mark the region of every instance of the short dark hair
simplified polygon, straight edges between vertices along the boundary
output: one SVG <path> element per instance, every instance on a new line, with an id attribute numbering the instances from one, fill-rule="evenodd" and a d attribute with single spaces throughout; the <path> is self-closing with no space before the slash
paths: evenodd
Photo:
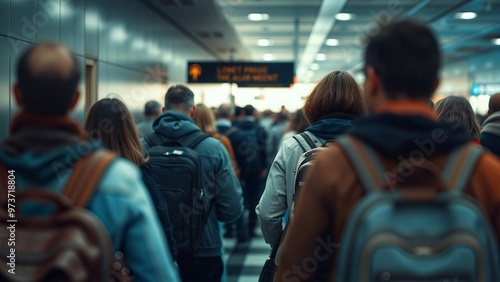
<path id="1" fill-rule="evenodd" d="M 239 117 L 243 111 L 243 108 L 239 106 L 237 106 L 236 105 L 235 110 L 234 112 L 236 117 Z"/>
<path id="2" fill-rule="evenodd" d="M 255 108 L 251 105 L 246 105 L 243 109 L 245 116 L 252 116 L 254 114 Z"/>
<path id="3" fill-rule="evenodd" d="M 43 70 L 37 73 L 33 73 L 32 67 L 30 64 L 30 58 L 36 49 L 42 47 L 50 49 L 54 49 L 64 47 L 60 44 L 55 42 L 43 42 L 34 45 L 25 50 L 19 59 L 17 65 L 17 84 L 20 90 L 23 101 L 23 106 L 26 111 L 34 114 L 51 115 L 64 115 L 68 113 L 72 101 L 73 101 L 81 76 L 79 64 L 75 56 L 71 53 L 72 61 L 72 67 L 69 73 L 64 75 L 59 72 L 55 72 L 48 70 Z"/>
<path id="4" fill-rule="evenodd" d="M 379 77 L 389 99 L 395 99 L 399 97 L 405 97 L 411 99 L 423 99 L 431 97 L 438 79 L 438 74 L 440 66 L 440 55 L 438 43 L 432 31 L 423 23 L 413 20 L 409 19 L 391 23 L 385 27 L 382 27 L 379 33 L 369 39 L 365 54 L 365 69 L 369 66 L 373 67 Z"/>
<path id="5" fill-rule="evenodd" d="M 176 109 L 184 111 L 189 111 L 194 105 L 194 94 L 189 88 L 184 85 L 172 85 L 167 91 L 165 95 L 165 107 L 167 110 L 172 109 Z"/>
<path id="6" fill-rule="evenodd" d="M 161 104 L 155 101 L 148 101 L 145 105 L 144 113 L 146 116 L 150 116 L 154 115 L 160 111 L 161 109 Z"/>

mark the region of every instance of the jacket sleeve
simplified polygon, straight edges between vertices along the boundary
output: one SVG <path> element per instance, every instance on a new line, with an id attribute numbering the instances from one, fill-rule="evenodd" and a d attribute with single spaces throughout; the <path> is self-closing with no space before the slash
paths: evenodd
<path id="1" fill-rule="evenodd" d="M 317 155 L 313 165 L 309 170 L 305 179 L 305 184 L 300 195 L 295 202 L 295 209 L 293 217 L 293 221 L 289 224 L 287 233 L 281 247 L 280 263 L 273 281 L 313 281 L 317 267 L 308 271 L 304 271 L 303 264 L 309 258 L 313 258 L 315 263 L 319 263 L 318 255 L 316 250 L 321 249 L 318 239 L 322 237 L 331 225 L 330 217 L 334 216 L 329 202 L 332 198 L 332 190 L 336 189 L 328 176 L 332 174 L 331 166 L 332 154 L 327 155 L 322 152 Z M 325 242 L 330 246 L 331 238 Z"/>
<path id="2" fill-rule="evenodd" d="M 126 265 L 130 270 L 136 281 L 181 281 L 174 265 L 157 215 L 150 197 L 142 181 L 139 169 L 129 162 L 119 159 L 113 163 L 100 184 L 99 195 L 91 203 L 91 210 L 95 211 L 109 231 L 115 250 L 122 251 Z"/>
<path id="3" fill-rule="evenodd" d="M 271 166 L 267 179 L 265 189 L 262 195 L 259 203 L 256 209 L 256 213 L 259 219 L 261 226 L 261 228 L 265 241 L 272 246 L 273 246 L 279 242 L 282 232 L 282 219 L 287 209 L 286 178 L 286 165 L 288 160 L 288 156 L 285 148 L 282 144 Z"/>
<path id="4" fill-rule="evenodd" d="M 219 141 L 217 145 L 219 147 L 218 152 L 219 156 L 218 161 L 219 162 L 214 173 L 215 175 L 215 194 L 214 196 L 217 214 L 217 220 L 224 222 L 230 222 L 234 221 L 240 217 L 243 211 L 244 205 L 243 206 L 242 190 L 231 165 L 230 159 L 227 151 Z"/>
<path id="5" fill-rule="evenodd" d="M 141 168 L 145 185 L 149 192 L 152 199 L 161 223 L 165 235 L 166 235 L 169 247 L 174 260 L 176 260 L 177 256 L 176 243 L 174 238 L 172 226 L 169 215 L 168 211 L 168 207 L 165 200 L 163 196 L 160 192 L 156 187 L 156 182 L 154 179 L 153 172 L 151 168 L 148 164 L 144 164 Z"/>

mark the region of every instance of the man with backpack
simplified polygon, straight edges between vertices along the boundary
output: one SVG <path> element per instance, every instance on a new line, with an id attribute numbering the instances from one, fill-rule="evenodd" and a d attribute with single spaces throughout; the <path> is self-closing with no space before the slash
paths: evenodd
<path id="1" fill-rule="evenodd" d="M 218 221 L 227 222 L 235 221 L 242 213 L 243 207 L 240 186 L 236 177 L 227 151 L 221 142 L 201 132 L 192 119 L 196 110 L 193 91 L 183 85 L 174 85 L 166 92 L 164 111 L 153 123 L 154 133 L 148 135 L 141 141 L 149 153 L 149 165 L 157 186 L 150 189 L 160 189 L 167 203 L 177 246 L 178 256 L 177 260 L 183 281 L 220 281 L 223 271 L 223 264 L 221 258 L 221 242 Z"/>
<path id="2" fill-rule="evenodd" d="M 437 122 L 427 102 L 437 88 L 440 59 L 439 48 L 436 38 L 424 24 L 410 20 L 403 20 L 381 28 L 379 33 L 369 39 L 365 53 L 365 96 L 372 115 L 359 120 L 348 135 L 340 138 L 326 150 L 320 152 L 308 174 L 300 196 L 296 202 L 294 218 L 283 245 L 282 260 L 274 281 L 313 281 L 319 264 L 329 253 L 337 257 L 330 267 L 330 281 L 383 281 L 387 280 L 422 281 L 499 281 L 498 240 L 500 236 L 500 192 L 498 188 L 500 165 L 497 159 L 475 146 L 464 132 L 453 130 L 453 125 Z M 320 240 L 325 233 L 329 235 L 326 240 Z"/>
<path id="3" fill-rule="evenodd" d="M 233 146 L 237 163 L 240 167 L 240 177 L 244 192 L 245 206 L 249 212 L 248 221 L 244 224 L 239 223 L 237 232 L 239 241 L 245 241 L 254 236 L 254 231 L 257 221 L 257 216 L 255 210 L 263 190 L 264 181 L 268 169 L 267 164 L 266 145 L 267 135 L 263 127 L 261 127 L 254 117 L 255 109 L 252 105 L 246 105 L 243 109 L 245 116 L 237 126 L 237 130 L 228 136 Z"/>
<path id="4" fill-rule="evenodd" d="M 0 184 L 2 203 L 0 214 L 2 218 L 2 235 L 6 235 L 4 225 L 10 219 L 16 230 L 14 241 L 0 240 L 0 247 L 2 252 L 15 250 L 14 266 L 8 274 L 3 256 L 0 280 L 5 281 L 110 281 L 112 271 L 115 278 L 124 275 L 132 276 L 136 281 L 180 281 L 174 266 L 159 221 L 148 193 L 142 182 L 138 168 L 131 163 L 103 149 L 100 143 L 89 141 L 81 126 L 69 118 L 68 114 L 77 104 L 80 94 L 77 89 L 80 79 L 80 68 L 75 57 L 69 50 L 57 43 L 48 42 L 32 45 L 21 55 L 17 66 L 17 82 L 13 90 L 20 111 L 13 119 L 10 125 L 10 136 L 0 144 Z M 7 265 L 14 261 L 8 258 Z"/>

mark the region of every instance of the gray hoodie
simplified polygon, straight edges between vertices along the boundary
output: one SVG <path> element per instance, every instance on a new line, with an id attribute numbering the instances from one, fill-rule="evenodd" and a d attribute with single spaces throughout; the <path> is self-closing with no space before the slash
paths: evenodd
<path id="1" fill-rule="evenodd" d="M 235 221 L 242 213 L 244 208 L 241 188 L 233 169 L 228 152 L 219 140 L 209 137 L 197 145 L 194 149 L 198 154 L 202 163 L 203 176 L 202 183 L 207 201 L 213 200 L 213 206 L 197 250 L 194 256 L 203 257 L 221 256 L 221 242 L 218 221 L 227 222 Z M 184 114 L 173 110 L 167 110 L 153 122 L 153 129 L 158 133 L 162 134 L 166 141 L 174 141 L 192 133 L 200 130 L 196 125 L 193 120 Z"/>
<path id="2" fill-rule="evenodd" d="M 486 133 L 494 135 L 498 137 L 500 137 L 500 112 L 496 112 L 492 114 L 484 121 L 483 126 L 483 128 L 481 133 Z"/>

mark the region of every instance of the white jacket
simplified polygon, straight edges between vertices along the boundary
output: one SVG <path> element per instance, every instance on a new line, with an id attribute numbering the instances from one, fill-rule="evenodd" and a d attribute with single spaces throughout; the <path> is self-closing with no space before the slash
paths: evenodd
<path id="1" fill-rule="evenodd" d="M 290 209 L 293 201 L 295 174 L 299 157 L 305 152 L 294 137 L 283 141 L 271 166 L 267 179 L 265 189 L 262 195 L 259 203 L 256 208 L 256 212 L 260 222 L 262 232 L 266 242 L 272 246 L 278 243 L 283 230 L 282 223 L 282 219 L 288 209 L 290 215 Z M 315 143 L 317 147 L 321 146 L 325 141 L 315 136 L 309 132 L 305 132 Z"/>

